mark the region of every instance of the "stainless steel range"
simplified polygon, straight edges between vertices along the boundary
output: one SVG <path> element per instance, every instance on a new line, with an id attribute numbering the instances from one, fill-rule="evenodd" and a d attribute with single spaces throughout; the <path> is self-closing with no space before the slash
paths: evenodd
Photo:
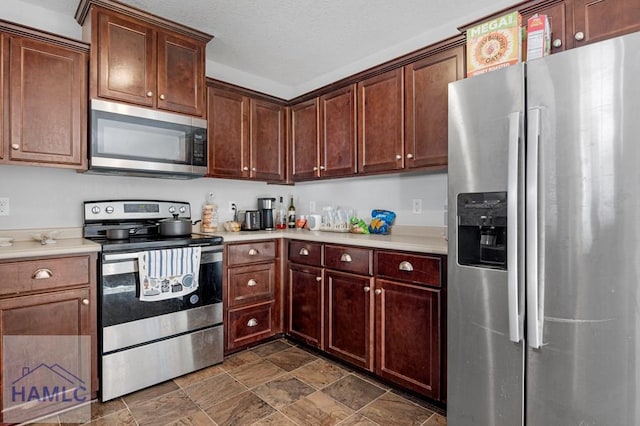
<path id="1" fill-rule="evenodd" d="M 163 236 L 159 226 L 161 220 L 172 219 L 190 220 L 190 204 L 185 202 L 141 200 L 113 200 L 84 202 L 84 237 L 103 244 L 99 265 L 99 289 L 100 393 L 102 402 L 220 362 L 223 358 L 222 271 L 222 237 L 216 236 L 181 235 Z M 125 234 L 113 230 L 126 230 Z"/>

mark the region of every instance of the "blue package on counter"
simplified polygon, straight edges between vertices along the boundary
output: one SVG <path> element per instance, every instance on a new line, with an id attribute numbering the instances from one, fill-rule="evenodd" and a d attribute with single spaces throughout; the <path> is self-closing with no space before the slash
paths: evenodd
<path id="1" fill-rule="evenodd" d="M 373 234 L 389 234 L 391 226 L 396 216 L 394 212 L 386 210 L 374 209 L 371 214 L 372 216 L 372 220 L 369 226 L 369 232 Z"/>

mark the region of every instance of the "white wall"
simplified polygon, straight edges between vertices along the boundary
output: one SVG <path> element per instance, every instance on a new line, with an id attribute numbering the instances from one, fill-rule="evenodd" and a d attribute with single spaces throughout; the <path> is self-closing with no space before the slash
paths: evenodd
<path id="1" fill-rule="evenodd" d="M 289 195 L 294 195 L 296 206 L 300 214 L 309 213 L 309 201 L 315 201 L 318 211 L 325 205 L 355 208 L 358 215 L 369 220 L 371 210 L 377 208 L 393 210 L 397 213 L 396 225 L 443 226 L 443 204 L 446 197 L 446 173 L 410 176 L 400 175 L 342 179 L 317 182 L 301 183 L 294 186 L 270 185 L 264 183 L 206 178 L 185 181 L 161 179 L 80 174 L 71 170 L 43 167 L 13 166 L 2 165 L 0 169 L 0 197 L 8 197 L 10 201 L 10 216 L 0 216 L 0 230 L 13 229 L 68 227 L 81 227 L 83 219 L 82 202 L 92 200 L 125 199 L 135 198 L 186 201 L 191 203 L 193 219 L 200 219 L 200 209 L 208 192 L 213 192 L 220 207 L 220 217 L 222 221 L 232 219 L 227 204 L 233 200 L 241 210 L 257 208 L 257 197 L 285 197 L 287 204 Z M 423 201 L 423 214 L 411 214 L 411 201 L 420 197 Z"/>

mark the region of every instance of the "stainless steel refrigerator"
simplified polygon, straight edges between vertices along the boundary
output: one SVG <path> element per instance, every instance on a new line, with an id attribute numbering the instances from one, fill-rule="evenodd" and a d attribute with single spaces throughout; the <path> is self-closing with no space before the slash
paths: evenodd
<path id="1" fill-rule="evenodd" d="M 455 82 L 449 85 L 448 230 L 449 234 L 447 328 L 447 421 L 450 426 L 483 425 L 561 425 L 640 425 L 640 33 L 635 33 Z"/>

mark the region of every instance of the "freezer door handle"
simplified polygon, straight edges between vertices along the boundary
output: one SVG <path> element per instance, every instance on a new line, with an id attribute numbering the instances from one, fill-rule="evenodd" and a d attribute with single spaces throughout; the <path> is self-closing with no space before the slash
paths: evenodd
<path id="1" fill-rule="evenodd" d="M 519 225 L 518 216 L 519 192 L 518 194 L 520 145 L 521 137 L 520 112 L 514 112 L 509 115 L 508 167 L 507 208 L 507 281 L 509 328 L 509 339 L 514 342 L 521 342 L 523 333 L 521 317 L 519 309 L 519 289 L 518 250 L 518 231 Z"/>
<path id="2" fill-rule="evenodd" d="M 541 134 L 540 129 L 541 112 L 539 108 L 529 108 L 528 114 L 527 152 L 526 169 L 526 272 L 527 327 L 527 339 L 529 347 L 537 349 L 542 346 L 542 337 L 543 315 L 540 300 L 540 292 L 539 261 L 540 254 L 538 244 L 538 233 L 539 213 L 538 192 L 539 178 L 538 167 L 540 138 Z"/>

